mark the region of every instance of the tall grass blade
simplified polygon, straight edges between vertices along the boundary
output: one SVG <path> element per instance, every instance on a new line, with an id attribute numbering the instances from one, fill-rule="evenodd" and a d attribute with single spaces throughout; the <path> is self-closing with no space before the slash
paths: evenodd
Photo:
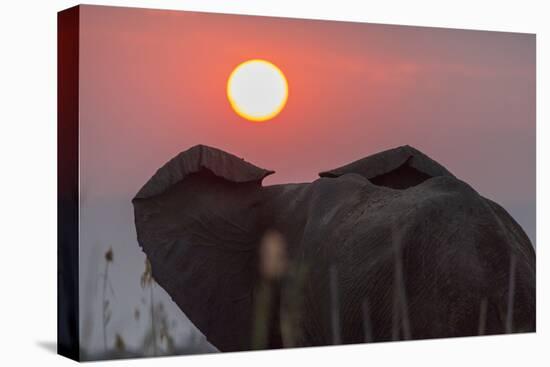
<path id="1" fill-rule="evenodd" d="M 341 344 L 342 340 L 341 335 L 340 312 L 340 304 L 338 284 L 338 275 L 335 266 L 331 266 L 330 271 L 330 283 L 331 305 L 331 322 L 332 328 L 333 344 L 336 345 Z"/>
<path id="2" fill-rule="evenodd" d="M 404 280 L 402 258 L 401 244 L 395 233 L 395 230 L 392 229 L 392 239 L 395 259 L 394 264 L 394 294 L 393 317 L 393 325 L 392 332 L 393 340 L 397 340 L 399 337 L 399 324 L 401 324 L 404 340 L 411 340 L 411 332 L 409 319 L 406 293 Z"/>
<path id="3" fill-rule="evenodd" d="M 370 313 L 368 303 L 368 299 L 367 301 L 366 297 L 362 303 L 362 314 L 363 322 L 364 340 L 367 344 L 368 343 L 373 341 L 372 332 L 372 326 L 370 317 Z"/>
<path id="4" fill-rule="evenodd" d="M 480 312 L 478 330 L 478 335 L 484 335 L 485 333 L 486 326 L 487 306 L 488 303 L 487 298 L 483 298 L 480 305 Z"/>
<path id="5" fill-rule="evenodd" d="M 506 333 L 513 333 L 513 311 L 514 307 L 515 285 L 515 276 L 517 259 L 515 255 L 512 255 L 510 261 L 509 283 L 508 292 L 508 300 L 506 322 Z"/>

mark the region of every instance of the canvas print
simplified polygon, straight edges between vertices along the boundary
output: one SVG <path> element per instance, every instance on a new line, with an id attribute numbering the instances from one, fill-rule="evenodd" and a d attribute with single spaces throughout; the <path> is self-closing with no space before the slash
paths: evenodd
<path id="1" fill-rule="evenodd" d="M 78 6 L 59 13 L 59 277 L 58 349 L 61 354 L 80 360 L 212 353 L 533 332 L 536 328 L 535 291 L 535 35 L 530 34 L 98 6 Z"/>

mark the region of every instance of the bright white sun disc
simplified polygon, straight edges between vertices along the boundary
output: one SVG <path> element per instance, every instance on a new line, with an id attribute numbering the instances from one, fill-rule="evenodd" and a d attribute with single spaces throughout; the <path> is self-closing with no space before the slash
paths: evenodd
<path id="1" fill-rule="evenodd" d="M 266 60 L 254 59 L 242 63 L 236 67 L 229 77 L 227 84 L 227 96 L 232 107 L 238 115 L 252 121 L 263 121 L 268 120 L 276 116 L 282 110 L 286 103 L 288 96 L 288 86 L 286 78 L 279 68 Z"/>

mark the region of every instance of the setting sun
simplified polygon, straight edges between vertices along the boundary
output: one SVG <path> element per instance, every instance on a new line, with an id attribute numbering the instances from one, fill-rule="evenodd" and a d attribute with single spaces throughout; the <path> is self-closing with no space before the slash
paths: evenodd
<path id="1" fill-rule="evenodd" d="M 227 87 L 227 97 L 234 111 L 240 116 L 248 120 L 255 121 L 265 121 L 271 119 L 280 113 L 284 107 L 288 98 L 288 83 L 282 71 L 275 65 L 265 60 L 257 59 L 253 59 L 244 62 L 237 66 L 228 78 Z"/>

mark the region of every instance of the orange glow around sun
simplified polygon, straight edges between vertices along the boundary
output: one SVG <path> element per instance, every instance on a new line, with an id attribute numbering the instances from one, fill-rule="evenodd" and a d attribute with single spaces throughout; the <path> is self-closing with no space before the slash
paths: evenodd
<path id="1" fill-rule="evenodd" d="M 251 121 L 266 121 L 271 119 L 278 115 L 284 107 L 288 98 L 288 84 L 285 76 L 279 68 L 270 62 L 262 59 L 252 59 L 239 64 L 230 75 L 227 82 L 227 97 L 234 111 L 240 116 Z"/>

